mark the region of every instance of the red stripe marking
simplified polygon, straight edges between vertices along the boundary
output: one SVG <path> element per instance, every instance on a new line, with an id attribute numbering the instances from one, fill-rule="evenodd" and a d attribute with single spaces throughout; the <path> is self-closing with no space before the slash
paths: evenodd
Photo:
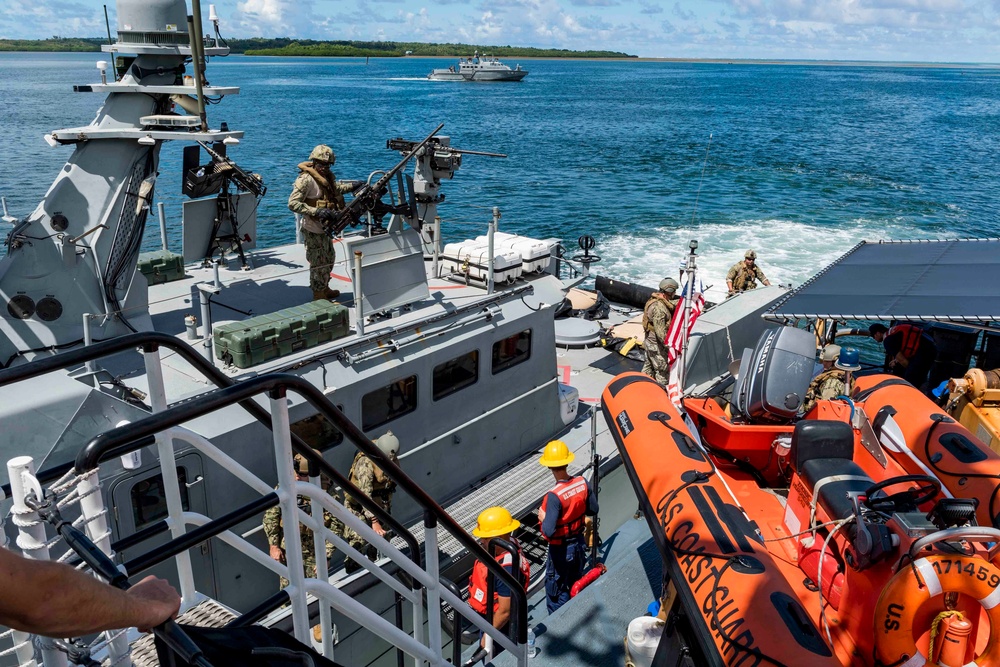
<path id="1" fill-rule="evenodd" d="M 562 376 L 562 383 L 568 385 L 570 384 L 571 369 L 571 365 L 557 365 L 557 369 Z"/>

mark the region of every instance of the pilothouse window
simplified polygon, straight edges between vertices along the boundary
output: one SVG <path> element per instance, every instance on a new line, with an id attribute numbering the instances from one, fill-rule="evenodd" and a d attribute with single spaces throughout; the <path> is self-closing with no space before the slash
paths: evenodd
<path id="1" fill-rule="evenodd" d="M 494 343 L 492 350 L 492 373 L 495 374 L 508 369 L 529 359 L 531 348 L 531 330 L 526 330 Z"/>
<path id="2" fill-rule="evenodd" d="M 291 431 L 313 448 L 320 452 L 324 452 L 341 443 L 344 438 L 343 433 L 321 414 L 316 414 L 290 424 Z M 343 411 L 342 405 L 337 407 Z"/>
<path id="3" fill-rule="evenodd" d="M 438 400 L 473 384 L 478 380 L 478 350 L 474 350 L 435 367 L 433 373 L 433 400 Z"/>
<path id="4" fill-rule="evenodd" d="M 167 517 L 168 511 L 162 474 L 158 474 L 135 484 L 130 491 L 135 530 L 142 529 L 153 522 Z M 186 485 L 186 472 L 184 467 L 177 467 L 177 474 L 180 490 L 182 506 L 185 511 L 189 511 L 188 489 Z"/>
<path id="5" fill-rule="evenodd" d="M 362 430 L 368 431 L 415 410 L 417 405 L 417 379 L 415 375 L 397 380 L 386 386 L 364 395 L 362 399 Z"/>

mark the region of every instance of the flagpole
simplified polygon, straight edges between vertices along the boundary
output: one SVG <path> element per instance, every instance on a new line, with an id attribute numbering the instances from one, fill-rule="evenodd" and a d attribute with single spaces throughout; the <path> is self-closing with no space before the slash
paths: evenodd
<path id="1" fill-rule="evenodd" d="M 690 315 L 694 290 L 694 281 L 696 274 L 696 250 L 698 246 L 698 240 L 690 240 L 689 245 L 690 252 L 684 270 L 687 275 L 687 280 L 683 292 L 684 308 L 682 326 L 682 345 L 678 372 L 680 396 L 683 400 L 685 387 L 687 354 L 689 337 Z"/>

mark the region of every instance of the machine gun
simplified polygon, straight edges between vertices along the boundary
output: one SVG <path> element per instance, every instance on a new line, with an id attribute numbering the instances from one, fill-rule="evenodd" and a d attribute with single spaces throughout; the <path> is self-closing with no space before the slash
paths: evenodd
<path id="1" fill-rule="evenodd" d="M 268 189 L 259 175 L 247 172 L 226 156 L 217 152 L 204 142 L 198 142 L 213 160 L 213 164 L 216 172 L 225 173 L 226 177 L 234 183 L 238 190 L 249 193 L 257 197 L 263 197 Z"/>
<path id="2" fill-rule="evenodd" d="M 381 203 L 381 199 L 387 191 L 390 180 L 406 165 L 409 160 L 413 157 L 444 127 L 444 123 L 440 123 L 427 137 L 413 145 L 406 153 L 402 160 L 389 170 L 385 172 L 379 180 L 356 192 L 354 198 L 348 203 L 344 209 L 334 212 L 333 216 L 325 225 L 330 236 L 334 237 L 338 235 L 352 222 L 359 222 L 362 211 L 375 211 Z"/>
<path id="3" fill-rule="evenodd" d="M 258 200 L 266 194 L 267 188 L 260 176 L 245 170 L 225 154 L 225 144 L 217 144 L 213 147 L 204 142 L 197 142 L 211 157 L 210 163 L 201 165 L 199 147 L 194 145 L 184 149 L 184 160 L 182 192 L 193 199 L 216 194 L 216 207 L 210 234 L 206 240 L 204 261 L 209 262 L 217 250 L 223 254 L 228 248 L 236 251 L 245 270 L 248 266 L 243 244 L 252 240 L 249 235 L 240 231 L 240 222 L 237 218 L 237 209 L 240 196 L 230 192 L 230 185 L 239 193 L 248 193 Z"/>

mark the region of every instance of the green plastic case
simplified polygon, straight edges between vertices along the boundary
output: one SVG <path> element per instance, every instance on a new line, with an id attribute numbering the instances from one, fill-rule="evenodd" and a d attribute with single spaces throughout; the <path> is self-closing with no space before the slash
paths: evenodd
<path id="1" fill-rule="evenodd" d="M 343 337 L 349 333 L 348 309 L 338 303 L 325 300 L 317 300 L 309 303 L 240 321 L 213 327 L 213 339 L 216 358 L 240 368 L 245 368 Z"/>
<path id="2" fill-rule="evenodd" d="M 146 278 L 149 285 L 155 285 L 169 282 L 180 279 L 185 276 L 183 256 L 166 250 L 140 253 L 138 263 L 138 269 Z"/>

